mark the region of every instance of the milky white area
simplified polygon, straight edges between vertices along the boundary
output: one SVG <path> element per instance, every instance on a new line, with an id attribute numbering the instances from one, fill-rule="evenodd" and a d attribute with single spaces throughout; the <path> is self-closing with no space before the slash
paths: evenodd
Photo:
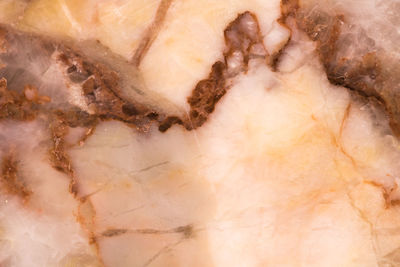
<path id="1" fill-rule="evenodd" d="M 95 251 L 88 244 L 87 234 L 81 227 L 77 220 L 78 203 L 68 191 L 69 185 L 69 178 L 51 167 L 47 158 L 48 141 L 47 133 L 39 123 L 20 123 L 4 122 L 0 125 L 1 151 L 2 157 L 10 150 L 18 151 L 15 155 L 18 168 L 18 176 L 29 191 L 33 192 L 26 203 L 16 196 L 4 194 L 3 190 L 0 199 L 0 263 L 6 266 L 26 267 L 35 266 L 57 266 L 63 260 L 83 254 L 90 258 L 95 255 Z"/>

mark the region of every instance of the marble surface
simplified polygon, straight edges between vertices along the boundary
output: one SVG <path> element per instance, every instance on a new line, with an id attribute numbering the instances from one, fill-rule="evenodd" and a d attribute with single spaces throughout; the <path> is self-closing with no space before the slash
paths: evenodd
<path id="1" fill-rule="evenodd" d="M 79 0 L 2 0 L 0 6 L 0 267 L 61 266 L 112 267 L 153 266 L 372 266 L 400 266 L 400 218 L 399 199 L 400 154 L 398 108 L 400 38 L 400 6 L 398 1 L 361 1 L 225 0 L 221 1 L 203 0 Z"/>

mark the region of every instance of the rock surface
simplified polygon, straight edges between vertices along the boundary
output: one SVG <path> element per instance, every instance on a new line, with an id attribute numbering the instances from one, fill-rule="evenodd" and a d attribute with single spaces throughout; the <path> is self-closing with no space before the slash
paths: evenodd
<path id="1" fill-rule="evenodd" d="M 56 0 L 5 0 L 0 3 L 0 214 L 0 266 L 105 266 L 109 267 L 154 266 L 400 266 L 400 143 L 399 68 L 400 4 L 394 0 L 387 1 L 303 0 L 261 1 L 101 0 Z"/>

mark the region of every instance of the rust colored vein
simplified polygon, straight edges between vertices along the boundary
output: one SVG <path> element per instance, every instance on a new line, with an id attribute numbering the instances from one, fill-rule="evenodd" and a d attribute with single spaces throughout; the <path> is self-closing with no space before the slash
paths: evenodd
<path id="1" fill-rule="evenodd" d="M 91 121 L 85 114 L 83 119 L 79 117 L 80 111 L 65 113 L 67 112 L 58 111 L 56 115 L 53 119 L 50 125 L 50 129 L 53 145 L 49 152 L 50 160 L 53 167 L 59 171 L 65 174 L 70 178 L 69 191 L 79 203 L 79 207 L 77 216 L 77 220 L 83 229 L 88 233 L 89 243 L 95 247 L 97 258 L 104 267 L 104 263 L 100 251 L 99 245 L 95 237 L 94 230 L 95 219 L 96 213 L 90 199 L 86 198 L 82 199 L 79 195 L 79 182 L 72 165 L 70 157 L 67 151 L 68 148 L 65 141 L 65 137 L 68 133 L 70 125 L 82 126 L 83 125 L 95 125 L 97 121 Z"/>
<path id="2" fill-rule="evenodd" d="M 230 88 L 231 79 L 243 72 L 247 72 L 249 60 L 258 58 L 264 60 L 270 58 L 263 44 L 263 40 L 258 21 L 255 15 L 249 12 L 244 12 L 228 25 L 224 31 L 225 49 L 223 54 L 224 60 L 214 63 L 208 76 L 197 84 L 188 100 L 190 110 L 187 117 L 179 117 L 172 114 L 161 114 L 138 102 L 125 100 L 120 95 L 120 78 L 119 74 L 107 66 L 89 58 L 70 48 L 50 40 L 44 41 L 38 36 L 25 35 L 21 32 L 8 30 L 8 38 L 13 39 L 16 35 L 21 42 L 35 42 L 37 50 L 44 49 L 57 54 L 57 63 L 64 67 L 63 74 L 68 82 L 80 88 L 86 102 L 86 110 L 72 105 L 63 106 L 59 110 L 54 108 L 54 104 L 48 111 L 41 108 L 37 111 L 51 118 L 53 137 L 55 144 L 51 152 L 53 166 L 71 176 L 72 172 L 66 156 L 63 152 L 61 133 L 55 128 L 60 127 L 75 127 L 80 126 L 91 128 L 100 120 L 118 120 L 138 129 L 144 132 L 148 130 L 152 122 L 158 123 L 160 131 L 164 132 L 176 123 L 182 125 L 188 130 L 196 129 L 205 123 L 219 101 Z M 161 2 L 154 21 L 149 32 L 151 32 L 138 51 L 138 62 L 157 34 L 161 25 L 172 2 L 171 0 L 166 0 Z M 54 118 L 60 121 L 65 123 L 56 122 L 54 125 Z M 5 118 L 11 118 L 8 114 Z"/>
<path id="3" fill-rule="evenodd" d="M 53 142 L 53 146 L 49 151 L 50 161 L 53 167 L 59 171 L 65 174 L 70 178 L 69 189 L 70 193 L 79 201 L 79 210 L 77 219 L 83 229 L 88 233 L 89 239 L 89 243 L 95 247 L 98 260 L 104 265 L 103 260 L 100 254 L 99 245 L 95 236 L 94 231 L 95 211 L 89 198 L 82 199 L 79 195 L 79 182 L 75 173 L 68 151 L 67 153 L 68 148 L 65 141 L 65 137 L 68 133 L 70 127 L 82 126 L 85 127 L 95 127 L 98 121 L 96 117 L 89 116 L 87 113 L 80 110 L 71 110 L 66 112 L 59 110 L 53 113 L 53 117 L 51 118 L 50 129 L 51 137 Z"/>
<path id="4" fill-rule="evenodd" d="M 10 119 L 20 121 L 28 121 L 36 119 L 40 113 L 47 115 L 50 122 L 49 128 L 53 145 L 49 151 L 50 162 L 54 168 L 66 174 L 70 179 L 70 186 L 69 191 L 76 197 L 78 190 L 78 186 L 64 139 L 70 127 L 82 126 L 87 127 L 94 127 L 97 122 L 97 116 L 91 116 L 85 112 L 77 108 L 64 111 L 60 110 L 48 109 L 45 104 L 49 103 L 52 100 L 46 96 L 40 96 L 37 89 L 31 85 L 26 85 L 22 93 L 7 89 L 7 82 L 4 77 L 0 81 L 0 119 Z M 3 158 L 1 164 L 0 184 L 6 193 L 18 196 L 25 202 L 28 200 L 32 192 L 26 188 L 18 172 L 18 165 L 12 153 Z M 79 221 L 84 229 L 88 231 L 90 239 L 98 252 L 99 251 L 99 247 L 94 238 L 94 234 L 92 230 L 87 228 L 86 225 Z M 98 258 L 102 263 L 102 259 L 98 253 Z"/>
<path id="5" fill-rule="evenodd" d="M 78 210 L 77 219 L 81 226 L 87 233 L 89 237 L 89 244 L 93 245 L 95 247 L 96 251 L 96 255 L 102 266 L 105 266 L 104 261 L 101 255 L 100 250 L 99 244 L 94 232 L 95 224 L 96 212 L 90 199 L 87 198 L 83 199 L 79 199 L 77 198 L 80 203 L 79 202 Z"/>
<path id="6" fill-rule="evenodd" d="M 211 71 L 207 78 L 198 82 L 192 93 L 187 100 L 190 106 L 189 114 L 187 118 L 181 118 L 174 116 L 170 116 L 160 124 L 159 129 L 162 133 L 175 124 L 181 124 L 188 130 L 192 130 L 202 126 L 207 120 L 210 114 L 215 110 L 215 106 L 230 88 L 230 79 L 248 70 L 248 64 L 251 59 L 260 58 L 265 59 L 269 56 L 263 44 L 262 37 L 257 17 L 248 11 L 238 15 L 236 19 L 228 25 L 224 32 L 225 44 L 224 61 L 218 61 L 212 65 Z"/>
<path id="7" fill-rule="evenodd" d="M 0 183 L 5 191 L 6 193 L 20 197 L 25 203 L 28 200 L 32 192 L 25 186 L 18 172 L 18 165 L 12 152 L 8 154 L 2 159 L 1 166 L 1 176 Z"/>
<path id="8" fill-rule="evenodd" d="M 238 17 L 228 25 L 224 32 L 224 35 L 226 47 L 224 55 L 224 62 L 219 61 L 214 64 L 208 78 L 199 82 L 196 86 L 188 100 L 190 107 L 189 117 L 185 125 L 188 130 L 195 129 L 203 125 L 214 110 L 216 105 L 229 89 L 229 79 L 234 77 L 243 72 L 247 72 L 249 61 L 254 58 L 263 58 L 267 57 L 267 53 L 262 41 L 262 37 L 258 21 L 256 16 L 248 11 L 238 15 Z"/>
<path id="9" fill-rule="evenodd" d="M 82 126 L 90 128 L 98 121 L 105 120 L 118 120 L 136 128 L 141 131 L 147 131 L 151 123 L 165 117 L 157 112 L 138 101 L 124 99 L 121 95 L 121 75 L 111 67 L 87 56 L 71 47 L 42 36 L 22 32 L 0 24 L 0 45 L 5 47 L 0 53 L 0 58 L 10 65 L 22 66 L 27 68 L 22 74 L 21 81 L 27 80 L 33 84 L 39 84 L 41 77 L 33 77 L 26 74 L 30 72 L 29 68 L 42 68 L 41 65 L 47 65 L 47 69 L 43 68 L 42 73 L 52 66 L 56 66 L 60 71 L 60 75 L 64 76 L 64 80 L 59 82 L 60 87 L 65 86 L 59 93 L 68 95 L 69 86 L 78 87 L 86 103 L 81 103 L 87 107 L 78 106 L 67 99 L 54 101 L 47 97 L 39 95 L 38 90 L 32 86 L 19 83 L 15 84 L 15 80 L 19 80 L 13 74 L 15 66 L 4 66 L 0 75 L 7 75 L 14 80 L 14 87 L 8 91 L 6 79 L 0 76 L 0 119 L 33 120 L 40 114 L 46 117 L 59 117 L 60 112 L 69 116 L 67 125 L 71 127 Z M 26 66 L 24 54 L 33 58 L 30 66 Z M 16 92 L 24 86 L 26 87 L 23 93 Z"/>
<path id="10" fill-rule="evenodd" d="M 67 175 L 70 179 L 70 192 L 76 196 L 78 192 L 76 179 L 71 160 L 67 152 L 68 148 L 65 141 L 65 138 L 71 127 L 85 127 L 90 129 L 96 126 L 98 122 L 97 116 L 92 116 L 85 112 L 79 109 L 71 109 L 66 111 L 58 110 L 54 110 L 49 117 L 49 128 L 53 145 L 49 151 L 50 161 L 53 167 L 59 171 Z"/>
<path id="11" fill-rule="evenodd" d="M 351 90 L 352 97 L 369 106 L 379 114 L 384 120 L 388 119 L 394 134 L 400 137 L 400 100 L 399 96 L 400 86 L 400 73 L 399 63 L 385 57 L 386 51 L 374 45 L 375 41 L 368 36 L 361 25 L 350 25 L 345 15 L 322 10 L 316 1 L 312 6 L 304 6 L 297 0 L 281 0 L 281 7 L 282 15 L 279 21 L 282 25 L 287 24 L 289 18 L 296 23 L 292 25 L 303 31 L 316 45 L 316 51 L 325 70 L 328 79 L 331 84 L 342 86 Z M 394 204 L 390 196 L 397 186 L 388 188 L 381 184 L 370 183 L 381 188 L 383 196 L 386 202 L 386 208 Z M 351 106 L 347 106 L 340 129 L 340 137 L 350 112 Z M 349 158 L 354 166 L 356 162 L 344 149 L 339 141 L 339 147 L 342 153 Z M 351 39 L 351 33 L 358 29 L 361 33 L 355 39 Z M 348 48 L 349 44 L 353 46 L 350 54 Z"/>
<path id="12" fill-rule="evenodd" d="M 87 58 L 67 48 L 66 47 L 58 57 L 58 59 L 65 69 L 66 75 L 72 84 L 80 84 L 82 89 L 82 94 L 85 98 L 87 106 L 91 109 L 92 114 L 82 111 L 81 114 L 86 113 L 89 121 L 86 123 L 76 120 L 72 127 L 75 127 L 77 124 L 87 124 L 83 126 L 90 128 L 95 120 L 118 120 L 135 127 L 139 130 L 146 131 L 152 121 L 157 120 L 159 115 L 155 112 L 139 102 L 127 101 L 120 96 L 120 79 L 119 74 L 103 64 L 97 62 L 93 62 Z"/>
<path id="13" fill-rule="evenodd" d="M 154 40 L 155 40 L 163 25 L 168 11 L 173 1 L 174 0 L 162 0 L 158 7 L 154 20 L 149 27 L 145 32 L 139 45 L 132 59 L 132 63 L 136 66 L 139 66 L 142 60 L 151 46 Z"/>
<path id="14" fill-rule="evenodd" d="M 48 152 L 50 164 L 57 170 L 63 173 L 70 179 L 69 190 L 80 203 L 79 208 L 78 220 L 82 227 L 88 234 L 90 243 L 96 248 L 98 259 L 102 262 L 98 244 L 94 234 L 95 211 L 89 199 L 81 199 L 79 195 L 79 183 L 68 152 L 69 148 L 65 140 L 70 128 L 83 127 L 88 129 L 87 135 L 91 135 L 93 129 L 100 120 L 119 120 L 142 131 L 148 128 L 150 123 L 158 118 L 157 114 L 141 103 L 127 101 L 120 97 L 120 77 L 113 69 L 77 52 L 71 48 L 40 36 L 24 33 L 8 28 L 0 28 L 6 34 L 0 35 L 0 40 L 6 44 L 2 52 L 3 58 L 8 59 L 12 65 L 14 60 L 22 60 L 19 58 L 15 58 L 13 52 L 17 55 L 26 53 L 34 55 L 42 53 L 48 62 L 64 69 L 65 84 L 73 84 L 80 88 L 88 109 L 84 109 L 66 101 L 59 105 L 53 103 L 51 99 L 40 95 L 35 87 L 26 85 L 22 93 L 17 92 L 19 86 L 14 86 L 13 90 L 8 90 L 6 78 L 0 79 L 0 119 L 8 119 L 22 121 L 34 120 L 39 118 L 48 123 L 48 128 L 52 145 Z M 28 195 L 18 183 L 15 164 L 10 161 L 5 161 L 3 171 L 3 178 L 5 186 L 8 191 L 22 195 Z M 15 41 L 14 49 L 6 49 Z M 24 82 L 27 77 L 21 77 Z M 37 81 L 33 77 L 31 81 Z M 39 67 L 41 62 L 37 62 Z"/>
<path id="15" fill-rule="evenodd" d="M 50 129 L 53 145 L 49 152 L 52 166 L 59 171 L 65 173 L 70 179 L 70 192 L 76 195 L 77 193 L 75 177 L 74 173 L 69 156 L 66 151 L 66 147 L 64 139 L 68 132 L 68 127 L 63 121 L 59 120 L 54 120 L 50 125 Z"/>
<path id="16" fill-rule="evenodd" d="M 262 37 L 256 16 L 249 12 L 244 12 L 228 25 L 224 32 L 225 44 L 224 60 L 213 63 L 208 77 L 198 82 L 188 99 L 190 110 L 187 116 L 181 117 L 171 114 L 161 114 L 136 101 L 128 101 L 120 97 L 120 78 L 117 72 L 106 66 L 54 41 L 16 31 L 9 28 L 0 28 L 0 44 L 3 54 L 7 53 L 7 48 L 15 38 L 23 42 L 32 42 L 39 44 L 34 47 L 50 47 L 49 51 L 56 51 L 60 53 L 59 59 L 65 67 L 66 76 L 68 81 L 81 88 L 87 107 L 92 112 L 71 110 L 66 107 L 60 112 L 78 114 L 80 119 L 91 121 L 104 120 L 118 120 L 144 131 L 148 130 L 152 122 L 158 123 L 160 131 L 164 132 L 175 124 L 183 125 L 188 131 L 202 126 L 215 109 L 216 105 L 229 89 L 231 79 L 239 74 L 247 71 L 249 61 L 254 58 L 265 58 L 274 70 L 277 66 L 279 59 L 289 41 L 274 55 L 268 55 L 262 41 Z M 396 61 L 384 71 L 382 60 L 376 52 L 368 52 L 357 58 L 349 58 L 342 55 L 340 49 L 342 31 L 346 24 L 343 16 L 321 12 L 314 8 L 310 14 L 297 0 L 281 0 L 281 16 L 277 22 L 291 30 L 287 23 L 287 18 L 292 18 L 297 24 L 317 45 L 317 51 L 331 83 L 347 87 L 369 97 L 373 97 L 380 101 L 389 115 L 392 128 L 400 135 L 400 101 L 398 96 L 400 80 Z M 47 110 L 40 106 L 40 102 L 27 99 L 15 92 L 6 92 L 6 83 L 3 79 L 0 83 L 0 118 L 23 120 L 34 119 L 38 113 L 54 114 L 56 110 Z M 137 51 L 133 61 L 138 64 L 156 37 L 173 0 L 162 0 L 158 8 L 155 18 Z M 79 123 L 66 124 L 70 127 L 75 127 Z"/>
<path id="17" fill-rule="evenodd" d="M 398 61 L 390 56 L 387 51 L 375 45 L 375 41 L 365 32 L 362 25 L 353 25 L 348 22 L 346 16 L 340 13 L 335 13 L 328 11 L 321 10 L 317 3 L 313 5 L 307 6 L 297 0 L 281 0 L 281 7 L 282 15 L 279 21 L 283 25 L 287 23 L 287 18 L 292 18 L 295 22 L 298 28 L 304 32 L 316 45 L 316 49 L 329 81 L 335 85 L 343 86 L 353 91 L 362 96 L 368 101 L 373 101 L 385 109 L 385 113 L 389 118 L 390 125 L 394 133 L 399 137 L 400 135 L 400 100 L 399 96 L 400 86 L 400 70 Z M 350 33 L 357 31 L 358 29 L 360 34 L 352 39 Z M 348 48 L 349 45 L 353 45 L 352 53 Z"/>

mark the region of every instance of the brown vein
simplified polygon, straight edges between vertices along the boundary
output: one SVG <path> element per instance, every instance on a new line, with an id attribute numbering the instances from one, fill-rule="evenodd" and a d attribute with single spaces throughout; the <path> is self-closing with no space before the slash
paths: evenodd
<path id="1" fill-rule="evenodd" d="M 183 235 L 183 237 L 188 238 L 193 235 L 193 226 L 191 225 L 186 225 L 184 226 L 180 226 L 175 228 L 169 229 L 164 230 L 147 228 L 145 229 L 108 229 L 101 233 L 101 236 L 106 237 L 111 237 L 129 233 L 130 234 L 143 234 L 147 235 L 149 234 L 153 235 L 172 234 L 177 234 L 179 233 Z"/>
<path id="2" fill-rule="evenodd" d="M 139 45 L 132 59 L 132 63 L 136 66 L 139 66 L 142 60 L 151 46 L 153 42 L 156 38 L 165 20 L 166 15 L 171 4 L 174 0 L 162 0 L 158 7 L 155 17 L 153 21 L 149 27 L 145 32 Z"/>
<path id="3" fill-rule="evenodd" d="M 257 18 L 253 13 L 247 11 L 238 15 L 236 19 L 229 24 L 224 31 L 225 47 L 225 51 L 223 55 L 224 60 L 215 62 L 212 66 L 209 74 L 207 78 L 199 81 L 188 98 L 187 101 L 190 106 L 189 115 L 185 118 L 180 118 L 176 116 L 170 116 L 160 123 L 159 128 L 161 132 L 167 131 L 172 125 L 177 124 L 183 125 L 188 130 L 193 130 L 202 126 L 207 120 L 210 114 L 214 111 L 217 104 L 230 88 L 230 80 L 239 74 L 247 72 L 249 61 L 253 59 L 269 59 L 269 55 L 264 46 L 261 32 Z"/>

